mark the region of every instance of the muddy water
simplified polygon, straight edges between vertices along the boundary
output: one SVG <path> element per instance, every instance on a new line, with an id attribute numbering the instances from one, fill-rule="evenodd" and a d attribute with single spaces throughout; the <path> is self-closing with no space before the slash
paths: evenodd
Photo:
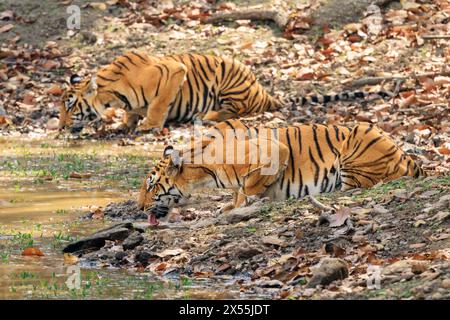
<path id="1" fill-rule="evenodd" d="M 93 206 L 104 206 L 109 203 L 134 197 L 138 186 L 133 179 L 124 179 L 123 175 L 128 176 L 135 175 L 135 181 L 142 177 L 142 167 L 157 155 L 152 147 L 139 146 L 119 147 L 117 142 L 71 142 L 37 137 L 39 138 L 0 138 L 0 299 L 119 299 L 212 298 L 219 299 L 240 297 L 239 288 L 234 285 L 233 279 L 217 279 L 157 278 L 143 271 L 131 270 L 118 270 L 83 265 L 64 257 L 61 250 L 67 243 L 111 224 L 107 221 L 79 219 Z M 39 248 L 45 256 L 22 256 L 22 251 L 29 247 Z M 81 171 L 93 174 L 89 179 L 70 179 L 70 171 Z M 81 281 L 79 287 L 71 274 L 80 275 Z"/>

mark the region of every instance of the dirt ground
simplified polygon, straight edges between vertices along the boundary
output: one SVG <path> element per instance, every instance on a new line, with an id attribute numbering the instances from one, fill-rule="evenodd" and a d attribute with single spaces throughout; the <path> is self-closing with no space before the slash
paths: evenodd
<path id="1" fill-rule="evenodd" d="M 281 126 L 291 123 L 343 123 L 351 125 L 361 121 L 375 123 L 384 130 L 432 176 L 419 180 L 400 180 L 371 189 L 322 196 L 319 201 L 341 207 L 337 212 L 349 214 L 354 228 L 344 220 L 340 226 L 316 225 L 321 212 L 306 200 L 281 203 L 261 203 L 230 216 L 218 215 L 212 204 L 219 206 L 229 200 L 230 194 L 202 195 L 173 217 L 172 221 L 152 230 L 144 223 L 145 215 L 134 207 L 134 198 L 124 203 L 110 205 L 102 210 L 101 217 L 119 222 L 138 219 L 138 227 L 132 227 L 126 238 L 107 242 L 105 247 L 91 252 L 76 253 L 82 263 L 149 271 L 162 277 L 178 274 L 199 278 L 227 276 L 240 285 L 242 291 L 284 299 L 359 298 L 392 299 L 442 299 L 450 297 L 449 261 L 450 227 L 448 218 L 450 153 L 449 109 L 449 77 L 442 74 L 428 77 L 408 78 L 402 85 L 400 94 L 388 101 L 379 100 L 340 102 L 329 106 L 315 105 L 303 106 L 297 110 L 286 108 L 276 112 L 247 118 L 251 122 Z M 69 134 L 60 134 L 56 131 L 62 92 L 71 74 L 90 75 L 118 55 L 134 48 L 155 55 L 194 52 L 232 56 L 248 65 L 271 94 L 282 97 L 338 92 L 344 89 L 360 89 L 373 92 L 383 88 L 393 91 L 395 83 L 391 81 L 360 87 L 351 87 L 351 81 L 363 77 L 409 75 L 413 73 L 442 72 L 449 64 L 448 40 L 423 40 L 423 34 L 448 34 L 448 4 L 439 0 L 428 2 L 405 1 L 382 9 L 383 27 L 381 34 L 371 35 L 365 16 L 353 23 L 333 26 L 313 23 L 308 17 L 319 9 L 320 1 L 265 1 L 262 5 L 275 4 L 288 11 L 295 22 L 283 31 L 272 23 L 248 21 L 229 22 L 212 25 L 203 23 L 195 17 L 214 12 L 223 5 L 233 9 L 235 5 L 245 8 L 262 1 L 222 1 L 174 2 L 181 10 L 164 11 L 165 1 L 143 1 L 149 6 L 143 7 L 134 1 L 112 1 L 108 4 L 89 1 L 25 1 L 3 0 L 0 4 L 0 13 L 12 10 L 0 18 L 0 28 L 13 24 L 12 29 L 0 33 L 0 136 L 42 136 L 60 139 L 75 139 Z M 167 136 L 125 134 L 117 130 L 123 113 L 117 112 L 105 121 L 105 131 L 101 133 L 87 129 L 80 139 L 115 139 L 118 146 L 160 147 L 164 144 L 180 142 L 191 129 L 191 124 L 170 125 Z M 81 7 L 81 31 L 66 29 L 67 7 L 70 3 Z M 381 267 L 381 289 L 372 290 L 367 288 L 370 265 Z M 323 275 L 325 258 L 333 258 L 333 282 Z M 126 239 L 132 245 L 125 250 L 123 244 Z M 137 185 L 129 191 L 136 193 Z"/>
<path id="2" fill-rule="evenodd" d="M 327 205 L 339 205 L 338 213 L 347 210 L 352 224 L 351 228 L 344 221 L 332 227 L 328 223 L 318 224 L 319 217 L 322 212 L 306 200 L 294 200 L 283 203 L 259 203 L 224 214 L 217 213 L 218 208 L 231 199 L 227 193 L 211 196 L 199 193 L 187 208 L 172 213 L 168 222 L 156 227 L 149 227 L 133 201 L 108 205 L 104 211 L 104 218 L 116 221 L 136 221 L 136 229 L 123 241 L 108 241 L 102 249 L 72 252 L 84 263 L 93 263 L 103 266 L 137 269 L 161 276 L 180 275 L 196 279 L 232 276 L 246 294 L 258 294 L 269 293 L 273 298 L 306 299 L 342 298 L 347 299 L 401 299 L 405 298 L 438 299 L 448 299 L 450 295 L 449 287 L 450 223 L 448 208 L 450 199 L 450 179 L 434 177 L 416 180 L 406 178 L 371 189 L 321 196 L 320 201 Z M 330 258 L 344 263 L 349 276 L 330 283 L 324 282 L 317 286 L 309 286 L 322 261 Z M 367 279 L 373 266 L 380 267 L 381 288 L 373 290 L 367 287 Z"/>

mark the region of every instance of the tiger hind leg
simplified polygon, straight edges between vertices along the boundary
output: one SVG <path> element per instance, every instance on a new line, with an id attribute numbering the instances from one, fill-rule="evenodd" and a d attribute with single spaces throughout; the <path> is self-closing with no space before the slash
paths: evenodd
<path id="1" fill-rule="evenodd" d="M 205 114 L 203 116 L 201 119 L 203 121 L 208 121 L 219 122 L 235 118 L 239 117 L 238 116 L 237 114 L 229 110 L 225 109 L 217 111 L 209 111 Z"/>
<path id="2" fill-rule="evenodd" d="M 390 137 L 380 129 L 375 126 L 367 124 L 361 124 L 353 128 L 353 129 L 343 142 L 338 160 L 340 169 L 342 184 L 342 190 L 346 190 L 354 188 L 369 188 L 380 182 L 386 182 L 391 181 L 403 176 L 417 177 L 425 174 L 423 170 L 415 163 L 413 159 L 402 151 Z"/>

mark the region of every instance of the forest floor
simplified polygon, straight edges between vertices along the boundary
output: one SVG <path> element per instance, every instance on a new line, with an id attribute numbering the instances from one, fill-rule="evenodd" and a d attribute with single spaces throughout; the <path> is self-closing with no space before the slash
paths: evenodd
<path id="1" fill-rule="evenodd" d="M 447 1 L 395 1 L 379 12 L 381 30 L 372 27 L 377 16 L 356 16 L 351 24 L 317 25 L 308 17 L 320 7 L 321 2 L 265 1 L 196 2 L 182 1 L 154 1 L 139 2 L 114 0 L 103 3 L 88 1 L 21 1 L 5 0 L 0 3 L 0 136 L 4 139 L 16 138 L 72 140 L 76 137 L 57 132 L 61 95 L 71 74 L 89 75 L 121 53 L 135 48 L 154 55 L 195 52 L 232 56 L 250 66 L 261 83 L 274 95 L 291 97 L 361 89 L 374 92 L 382 88 L 394 91 L 395 81 L 389 81 L 361 87 L 351 86 L 354 79 L 377 76 L 386 77 L 430 73 L 435 75 L 407 78 L 401 86 L 401 93 L 389 101 L 378 100 L 342 102 L 331 105 L 309 105 L 296 110 L 283 110 L 249 118 L 252 122 L 282 126 L 288 123 L 337 123 L 351 125 L 361 121 L 375 123 L 384 130 L 427 171 L 430 177 L 419 180 L 401 180 L 370 189 L 324 196 L 319 200 L 330 205 L 340 205 L 340 211 L 350 215 L 356 230 L 347 230 L 346 224 L 333 228 L 325 224 L 316 226 L 320 212 L 306 200 L 256 205 L 253 211 L 236 215 L 237 221 L 226 222 L 211 207 L 230 198 L 226 192 L 218 196 L 205 195 L 166 224 L 155 230 L 141 224 L 134 236 L 141 239 L 137 247 L 124 251 L 121 240 L 81 257 L 81 261 L 91 260 L 96 264 L 134 269 L 165 277 L 175 273 L 194 278 L 223 277 L 237 282 L 242 291 L 262 297 L 287 298 L 449 298 L 449 205 L 450 133 L 449 118 L 450 78 L 446 69 L 450 58 L 447 39 L 426 39 L 425 35 L 448 35 L 449 6 Z M 151 151 L 159 150 L 163 144 L 183 142 L 183 137 L 192 129 L 190 124 L 170 126 L 167 136 L 122 134 L 118 129 L 123 113 L 118 111 L 107 114 L 105 131 L 98 134 L 87 128 L 80 139 L 108 139 L 117 148 L 140 148 Z M 212 25 L 200 21 L 211 14 L 259 4 L 268 9 L 270 4 L 290 13 L 291 21 L 283 31 L 273 23 L 242 20 Z M 29 179 L 44 179 L 49 175 L 63 179 L 73 179 L 70 175 L 74 169 L 85 181 L 96 175 L 95 158 L 80 157 L 88 165 L 66 168 L 57 166 L 50 171 L 50 164 L 37 157 L 33 161 L 36 167 Z M 130 193 L 130 199 L 135 200 L 140 176 L 144 177 L 151 163 L 139 158 L 140 169 L 135 165 L 128 170 L 111 170 L 121 184 L 116 188 Z M 326 257 L 333 257 L 339 279 L 348 273 L 348 277 L 317 287 L 308 287 L 319 262 Z M 102 207 L 99 214 L 106 220 L 122 219 L 123 213 L 136 213 L 133 201 Z M 81 30 L 67 30 L 67 7 L 73 3 L 81 7 Z M 366 283 L 369 265 L 381 266 L 381 289 L 369 290 Z M 0 158 L 1 173 L 18 172 L 14 159 Z M 123 160 L 122 164 L 134 163 L 132 159 Z"/>

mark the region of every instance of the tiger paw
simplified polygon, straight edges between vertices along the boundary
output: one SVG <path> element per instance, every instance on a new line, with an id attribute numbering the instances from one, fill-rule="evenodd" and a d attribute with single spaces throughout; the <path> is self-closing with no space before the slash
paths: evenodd
<path id="1" fill-rule="evenodd" d="M 149 124 L 145 122 L 142 123 L 135 129 L 139 132 L 150 132 L 161 131 L 157 126 Z"/>

